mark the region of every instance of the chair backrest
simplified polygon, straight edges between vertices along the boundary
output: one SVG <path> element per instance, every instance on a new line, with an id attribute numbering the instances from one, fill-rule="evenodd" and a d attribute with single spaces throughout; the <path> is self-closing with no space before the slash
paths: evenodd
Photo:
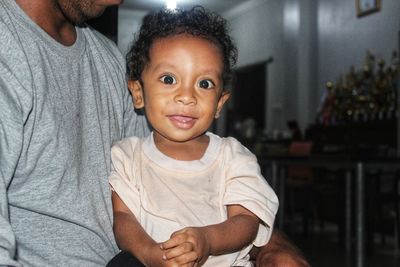
<path id="1" fill-rule="evenodd" d="M 308 141 L 294 141 L 296 142 L 292 142 L 289 148 L 288 152 L 289 156 L 294 156 L 305 157 L 310 156 L 312 148 L 313 143 Z"/>
<path id="2" fill-rule="evenodd" d="M 287 171 L 287 183 L 295 186 L 308 185 L 312 182 L 313 176 L 312 170 L 309 166 L 293 165 L 289 165 Z M 295 141 L 291 143 L 288 152 L 288 156 L 301 157 L 307 157 L 311 155 L 311 152 L 313 143 L 305 141 Z"/>

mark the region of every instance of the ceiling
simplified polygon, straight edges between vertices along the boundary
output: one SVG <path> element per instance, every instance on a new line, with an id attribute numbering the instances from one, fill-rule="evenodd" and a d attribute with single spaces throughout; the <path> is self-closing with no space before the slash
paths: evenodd
<path id="1" fill-rule="evenodd" d="M 177 8 L 186 8 L 191 7 L 195 5 L 201 5 L 215 12 L 221 13 L 226 11 L 246 2 L 250 2 L 255 0 L 177 0 Z M 165 7 L 165 0 L 124 0 L 124 1 L 121 7 L 129 9 L 134 9 L 138 11 L 148 11 L 158 9 Z"/>

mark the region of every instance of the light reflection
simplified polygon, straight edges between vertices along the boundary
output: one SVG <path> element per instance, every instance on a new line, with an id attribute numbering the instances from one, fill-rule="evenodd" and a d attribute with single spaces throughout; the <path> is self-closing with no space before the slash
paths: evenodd
<path id="1" fill-rule="evenodd" d="M 171 10 L 175 10 L 177 7 L 177 1 L 175 0 L 166 0 L 166 8 Z"/>

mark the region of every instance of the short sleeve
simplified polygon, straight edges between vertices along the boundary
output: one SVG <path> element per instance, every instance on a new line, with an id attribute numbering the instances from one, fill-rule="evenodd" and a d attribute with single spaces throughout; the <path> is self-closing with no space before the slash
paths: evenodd
<path id="1" fill-rule="evenodd" d="M 111 173 L 109 178 L 109 182 L 112 190 L 118 194 L 118 195 L 128 208 L 135 214 L 140 211 L 140 199 L 137 181 L 137 176 L 135 173 L 136 167 L 135 169 L 134 163 L 137 162 L 134 158 L 134 152 L 135 148 L 139 141 L 139 139 L 135 137 L 131 137 L 133 138 L 128 138 L 116 143 L 112 148 L 111 153 Z"/>
<path id="2" fill-rule="evenodd" d="M 252 212 L 261 220 L 259 227 L 257 236 L 253 243 L 256 246 L 263 246 L 268 242 L 271 236 L 276 213 L 279 205 L 278 199 L 275 193 L 261 174 L 260 168 L 256 158 L 253 154 L 233 138 L 228 142 L 227 157 L 227 166 L 225 185 L 225 193 L 223 199 L 223 205 L 240 205 Z"/>

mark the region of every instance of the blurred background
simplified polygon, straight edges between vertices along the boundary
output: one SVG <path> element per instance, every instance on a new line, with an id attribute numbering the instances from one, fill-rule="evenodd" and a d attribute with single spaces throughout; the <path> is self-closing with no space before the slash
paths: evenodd
<path id="1" fill-rule="evenodd" d="M 217 0 L 181 0 L 175 1 L 153 0 L 125 0 L 121 6 L 108 9 L 101 18 L 90 21 L 92 25 L 116 42 L 121 51 L 125 54 L 139 27 L 143 16 L 152 10 L 162 8 L 168 5 L 184 8 L 200 5 L 219 13 L 228 20 L 239 51 L 239 56 L 232 88 L 232 97 L 228 103 L 221 118 L 214 125 L 212 130 L 223 136 L 229 135 L 237 138 L 258 156 L 264 175 L 279 195 L 281 203 L 275 227 L 280 228 L 305 254 L 313 266 L 400 266 L 400 151 L 399 110 L 400 68 L 399 62 L 400 40 L 400 0 Z"/>

